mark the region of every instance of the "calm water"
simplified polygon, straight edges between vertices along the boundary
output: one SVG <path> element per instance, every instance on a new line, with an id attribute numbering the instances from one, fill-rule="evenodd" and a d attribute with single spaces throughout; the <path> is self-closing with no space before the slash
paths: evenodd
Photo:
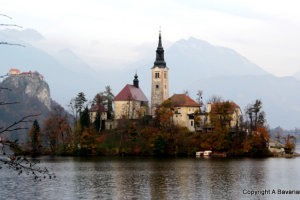
<path id="1" fill-rule="evenodd" d="M 15 172 L 5 169 L 0 169 L 0 199 L 53 199 L 57 200 L 62 199 L 300 199 L 300 195 L 274 195 L 276 194 L 252 196 L 243 193 L 243 190 L 280 189 L 300 190 L 300 158 L 287 159 L 283 158 L 251 159 L 203 159 L 189 158 L 167 159 L 139 158 L 91 158 L 87 159 L 66 157 L 52 158 L 43 157 L 41 162 L 47 165 L 50 170 L 55 171 L 57 178 L 54 180 L 46 180 L 39 182 L 32 181 L 32 178 L 25 175 L 18 176 Z"/>

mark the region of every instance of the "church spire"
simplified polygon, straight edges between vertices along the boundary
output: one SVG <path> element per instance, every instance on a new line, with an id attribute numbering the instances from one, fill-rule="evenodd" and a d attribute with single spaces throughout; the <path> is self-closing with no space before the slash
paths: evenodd
<path id="1" fill-rule="evenodd" d="M 139 82 L 137 72 L 134 77 L 133 84 L 136 88 L 139 88 Z"/>
<path id="2" fill-rule="evenodd" d="M 164 60 L 164 50 L 162 45 L 161 34 L 161 29 L 159 32 L 159 37 L 158 46 L 156 52 L 156 59 L 154 63 L 154 67 L 157 66 L 160 68 L 165 68 L 166 66 L 166 62 Z"/>

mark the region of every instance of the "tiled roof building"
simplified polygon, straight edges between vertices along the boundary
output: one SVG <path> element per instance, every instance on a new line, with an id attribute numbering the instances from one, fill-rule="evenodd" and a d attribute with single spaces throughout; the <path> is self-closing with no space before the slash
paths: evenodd
<path id="1" fill-rule="evenodd" d="M 127 118 L 130 119 L 138 119 L 139 116 L 143 116 L 148 114 L 148 100 L 143 92 L 139 86 L 139 82 L 138 77 L 139 76 L 135 75 L 133 83 L 133 85 L 127 84 L 119 93 L 114 99 L 114 105 L 115 119 Z"/>
<path id="2" fill-rule="evenodd" d="M 198 103 L 185 94 L 174 94 L 170 99 L 175 110 L 174 114 L 173 119 L 174 124 L 181 126 L 186 127 L 191 131 L 195 131 L 194 124 L 194 119 L 189 117 L 191 116 L 189 115 L 193 115 L 196 111 L 200 111 L 201 104 Z"/>

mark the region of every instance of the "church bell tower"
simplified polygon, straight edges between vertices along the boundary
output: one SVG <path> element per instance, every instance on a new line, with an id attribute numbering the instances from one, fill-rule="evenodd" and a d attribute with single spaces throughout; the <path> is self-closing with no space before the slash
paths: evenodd
<path id="1" fill-rule="evenodd" d="M 151 115 L 155 117 L 155 111 L 157 107 L 158 106 L 164 101 L 169 98 L 169 94 L 168 73 L 168 69 L 166 65 L 166 63 L 164 59 L 164 50 L 162 46 L 161 34 L 161 30 L 159 33 L 159 37 L 158 46 L 156 52 L 156 59 L 152 68 L 152 83 L 151 104 Z"/>

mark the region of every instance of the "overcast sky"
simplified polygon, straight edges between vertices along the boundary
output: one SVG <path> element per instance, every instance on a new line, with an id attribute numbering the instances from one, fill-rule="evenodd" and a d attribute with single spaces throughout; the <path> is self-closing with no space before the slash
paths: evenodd
<path id="1" fill-rule="evenodd" d="M 192 36 L 218 46 L 225 46 L 233 49 L 268 71 L 278 76 L 291 75 L 300 69 L 300 11 L 300 1 L 294 0 L 277 1 L 273 0 L 209 0 L 205 1 L 197 0 L 154 0 L 148 1 L 136 0 L 44 0 L 2 0 L 0 12 L 13 17 L 13 22 L 21 25 L 25 28 L 31 28 L 38 31 L 54 44 L 62 44 L 69 46 L 95 68 L 98 68 L 97 61 L 102 60 L 113 65 L 118 66 L 123 63 L 132 62 L 141 56 L 140 49 L 156 44 L 158 31 L 161 25 L 165 43 L 170 44 L 180 39 Z M 1 18 L 3 22 L 9 22 Z"/>

